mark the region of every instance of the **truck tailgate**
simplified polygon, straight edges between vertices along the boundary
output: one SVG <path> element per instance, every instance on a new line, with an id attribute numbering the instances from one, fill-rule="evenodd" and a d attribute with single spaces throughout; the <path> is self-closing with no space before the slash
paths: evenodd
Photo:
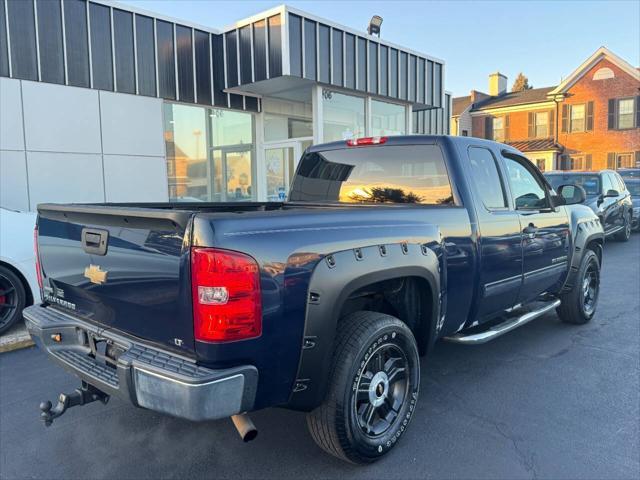
<path id="1" fill-rule="evenodd" d="M 44 288 L 44 300 L 98 325 L 113 329 L 186 353 L 193 352 L 194 346 L 189 271 L 190 221 L 193 212 L 187 210 L 99 205 L 59 205 L 45 204 L 38 207 L 38 245 Z"/>

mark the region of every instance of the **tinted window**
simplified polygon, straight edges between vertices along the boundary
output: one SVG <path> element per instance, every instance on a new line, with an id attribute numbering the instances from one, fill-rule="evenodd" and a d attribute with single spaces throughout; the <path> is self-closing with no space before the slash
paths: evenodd
<path id="1" fill-rule="evenodd" d="M 89 87 L 89 65 L 86 8 L 86 3 L 79 0 L 67 0 L 62 4 L 64 5 L 66 48 L 68 81 L 69 85 L 85 87 Z"/>
<path id="2" fill-rule="evenodd" d="M 598 195 L 600 192 L 600 180 L 598 175 L 585 175 L 580 174 L 576 175 L 552 175 L 546 176 L 547 180 L 556 191 L 559 186 L 568 184 L 575 185 L 579 185 L 583 187 L 587 195 Z"/>
<path id="3" fill-rule="evenodd" d="M 36 52 L 36 40 L 34 20 L 34 10 L 32 2 L 20 1 L 7 2 L 8 12 L 8 22 L 11 45 L 11 53 L 12 73 L 13 77 L 30 80 L 38 80 Z M 0 28 L 5 29 L 4 24 Z"/>
<path id="4" fill-rule="evenodd" d="M 295 177 L 290 197 L 294 201 L 361 203 L 408 203 L 438 205 L 453 204 L 453 199 L 450 184 L 441 150 L 433 145 L 414 146 L 378 146 L 306 153 L 303 157 Z"/>
<path id="5" fill-rule="evenodd" d="M 632 196 L 636 197 L 640 197 L 640 182 L 633 180 L 626 183 L 626 186 Z"/>
<path id="6" fill-rule="evenodd" d="M 469 149 L 469 157 L 473 178 L 478 192 L 486 208 L 503 208 L 507 206 L 502 185 L 494 156 L 488 149 L 473 147 Z"/>
<path id="7" fill-rule="evenodd" d="M 604 194 L 610 190 L 617 190 L 617 187 L 610 175 L 611 174 L 602 174 L 603 188 L 602 190 Z"/>
<path id="8" fill-rule="evenodd" d="M 508 173 L 512 196 L 516 209 L 532 209 L 543 208 L 547 206 L 546 192 L 534 175 L 523 165 L 517 161 L 511 158 L 505 158 L 505 163 Z"/>
<path id="9" fill-rule="evenodd" d="M 64 67 L 62 37 L 61 4 L 57 2 L 53 2 L 44 0 L 38 0 L 37 4 L 38 16 L 39 47 L 40 51 L 41 80 L 45 82 L 64 84 Z"/>

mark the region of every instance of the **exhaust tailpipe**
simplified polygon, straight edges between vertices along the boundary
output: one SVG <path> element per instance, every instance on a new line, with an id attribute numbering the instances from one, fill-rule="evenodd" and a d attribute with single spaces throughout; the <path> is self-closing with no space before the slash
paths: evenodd
<path id="1" fill-rule="evenodd" d="M 231 416 L 231 419 L 240 436 L 245 443 L 253 440 L 258 436 L 258 432 L 255 426 L 252 421 L 246 413 Z"/>

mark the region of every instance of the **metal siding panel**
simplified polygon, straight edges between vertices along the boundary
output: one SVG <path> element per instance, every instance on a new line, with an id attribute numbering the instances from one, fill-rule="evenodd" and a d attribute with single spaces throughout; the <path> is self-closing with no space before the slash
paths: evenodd
<path id="1" fill-rule="evenodd" d="M 12 77 L 29 80 L 38 80 L 38 73 L 36 47 L 36 38 L 34 12 L 33 3 L 29 1 L 19 0 L 10 0 L 7 2 L 8 12 L 9 34 L 11 41 L 11 57 Z"/>
<path id="2" fill-rule="evenodd" d="M 65 28 L 67 63 L 68 84 L 75 86 L 90 87 L 89 72 L 89 59 L 85 1 L 81 0 L 64 0 L 64 6 Z"/>
<path id="3" fill-rule="evenodd" d="M 212 50 L 211 55 L 213 64 L 212 67 L 213 71 L 214 105 L 227 106 L 227 96 L 223 91 L 225 87 L 224 72 L 224 55 L 223 46 L 224 44 L 222 35 L 212 34 Z"/>
<path id="4" fill-rule="evenodd" d="M 157 20 L 156 24 L 158 68 L 158 78 L 159 96 L 163 98 L 172 99 L 176 99 L 175 57 L 174 52 L 173 23 Z"/>
<path id="5" fill-rule="evenodd" d="M 116 86 L 118 92 L 130 93 L 135 94 L 135 66 L 133 28 L 133 17 L 130 12 L 114 9 L 113 14 L 114 38 L 114 45 L 116 69 Z"/>
<path id="6" fill-rule="evenodd" d="M 433 90 L 434 86 L 433 79 L 433 70 L 434 66 L 432 61 L 428 60 L 427 63 L 427 97 L 425 103 L 429 105 L 433 105 Z"/>
<path id="7" fill-rule="evenodd" d="M 316 22 L 305 19 L 304 22 L 304 47 L 305 51 L 304 60 L 305 66 L 304 77 L 315 81 L 317 77 L 317 56 L 316 33 Z"/>
<path id="8" fill-rule="evenodd" d="M 343 32 L 339 30 L 333 30 L 332 47 L 332 67 L 333 77 L 332 82 L 334 85 L 341 86 L 343 85 Z"/>
<path id="9" fill-rule="evenodd" d="M 196 85 L 197 89 L 197 101 L 199 104 L 212 105 L 211 92 L 211 67 L 210 69 L 211 55 L 209 49 L 210 45 L 209 38 L 209 33 L 196 30 L 194 31 L 195 51 Z"/>
<path id="10" fill-rule="evenodd" d="M 6 27 L 6 15 L 4 1 L 0 1 L 0 76 L 9 77 L 9 66 L 8 47 Z"/>
<path id="11" fill-rule="evenodd" d="M 230 107 L 234 109 L 243 110 L 244 106 L 244 102 L 243 98 L 244 98 L 242 95 L 232 94 L 229 95 L 230 99 Z"/>
<path id="12" fill-rule="evenodd" d="M 319 66 L 320 68 L 318 77 L 318 81 L 329 84 L 331 80 L 330 49 L 330 27 L 320 24 L 319 27 L 319 36 L 318 40 L 319 46 Z"/>
<path id="13" fill-rule="evenodd" d="M 252 83 L 252 70 L 251 47 L 251 25 L 248 25 L 239 29 L 239 51 L 240 55 L 239 59 L 240 65 L 240 84 L 245 84 Z"/>
<path id="14" fill-rule="evenodd" d="M 238 66 L 237 43 L 237 32 L 234 30 L 225 33 L 226 45 L 227 81 L 227 87 L 235 87 L 239 85 L 238 80 Z"/>
<path id="15" fill-rule="evenodd" d="M 408 55 L 406 52 L 400 52 L 400 61 L 399 86 L 399 98 L 403 99 L 407 99 L 407 77 Z"/>
<path id="16" fill-rule="evenodd" d="M 345 82 L 344 86 L 347 88 L 355 89 L 356 83 L 356 77 L 355 79 L 356 71 L 355 58 L 356 40 L 355 36 L 349 33 L 345 33 Z"/>
<path id="17" fill-rule="evenodd" d="M 281 15 L 276 15 L 268 19 L 269 66 L 269 78 L 274 78 L 282 75 L 282 42 Z"/>
<path id="18" fill-rule="evenodd" d="M 102 5 L 91 3 L 89 9 L 91 32 L 92 67 L 93 77 L 93 87 L 97 89 L 106 90 L 113 90 L 113 76 L 112 65 L 113 61 L 111 47 L 111 28 L 110 11 L 109 7 Z"/>
<path id="19" fill-rule="evenodd" d="M 442 65 L 438 63 L 434 63 L 434 105 L 441 108 L 442 100 Z"/>
<path id="20" fill-rule="evenodd" d="M 392 48 L 390 51 L 390 66 L 389 64 L 390 72 L 390 80 L 389 91 L 388 95 L 391 97 L 398 98 L 398 51 Z"/>
<path id="21" fill-rule="evenodd" d="M 368 70 L 369 78 L 369 86 L 368 91 L 375 94 L 378 90 L 378 44 L 370 41 L 369 46 L 369 58 L 368 56 L 369 66 Z"/>
<path id="22" fill-rule="evenodd" d="M 255 82 L 267 79 L 267 62 L 266 53 L 267 43 L 266 24 L 266 20 L 261 20 L 253 24 L 254 50 L 253 54 L 254 56 L 254 77 Z"/>
<path id="23" fill-rule="evenodd" d="M 289 41 L 290 63 L 290 75 L 302 77 L 302 18 L 293 14 L 289 14 Z"/>
<path id="24" fill-rule="evenodd" d="M 388 47 L 380 45 L 380 95 L 389 95 L 388 74 Z"/>
<path id="25" fill-rule="evenodd" d="M 176 25 L 176 43 L 178 82 L 179 101 L 191 102 L 195 102 L 194 86 L 193 57 L 191 28 L 185 27 L 180 25 Z"/>
<path id="26" fill-rule="evenodd" d="M 409 100 L 415 103 L 416 99 L 416 80 L 417 58 L 411 54 L 409 57 L 409 71 L 408 75 L 409 93 Z"/>
<path id="27" fill-rule="evenodd" d="M 362 38 L 358 37 L 357 42 L 357 58 L 358 68 L 357 77 L 358 75 L 357 84 L 357 89 L 364 91 L 367 89 L 367 55 L 366 40 Z"/>
<path id="28" fill-rule="evenodd" d="M 42 81 L 50 83 L 64 84 L 64 59 L 62 39 L 62 28 L 61 5 L 58 1 L 42 0 L 37 0 L 38 20 L 38 32 L 40 59 L 41 77 Z M 1 28 L 4 30 L 4 23 Z"/>
<path id="29" fill-rule="evenodd" d="M 425 59 L 419 57 L 418 62 L 418 83 L 417 88 L 418 90 L 417 95 L 417 99 L 418 103 L 425 103 Z"/>
<path id="30" fill-rule="evenodd" d="M 246 96 L 245 99 L 246 110 L 254 112 L 258 112 L 258 100 L 256 97 L 252 97 Z"/>
<path id="31" fill-rule="evenodd" d="M 154 38 L 153 19 L 145 16 L 136 15 L 136 37 L 137 59 L 138 88 L 139 94 L 149 96 L 156 96 L 156 75 Z M 94 83 L 95 81 L 95 60 L 94 62 Z"/>

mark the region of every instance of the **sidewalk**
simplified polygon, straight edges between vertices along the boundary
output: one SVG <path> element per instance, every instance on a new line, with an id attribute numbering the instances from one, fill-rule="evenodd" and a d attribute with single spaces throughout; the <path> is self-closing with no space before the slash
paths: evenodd
<path id="1" fill-rule="evenodd" d="M 0 353 L 7 352 L 32 346 L 34 344 L 27 330 L 23 321 L 21 321 L 15 325 L 6 333 L 0 336 Z"/>

